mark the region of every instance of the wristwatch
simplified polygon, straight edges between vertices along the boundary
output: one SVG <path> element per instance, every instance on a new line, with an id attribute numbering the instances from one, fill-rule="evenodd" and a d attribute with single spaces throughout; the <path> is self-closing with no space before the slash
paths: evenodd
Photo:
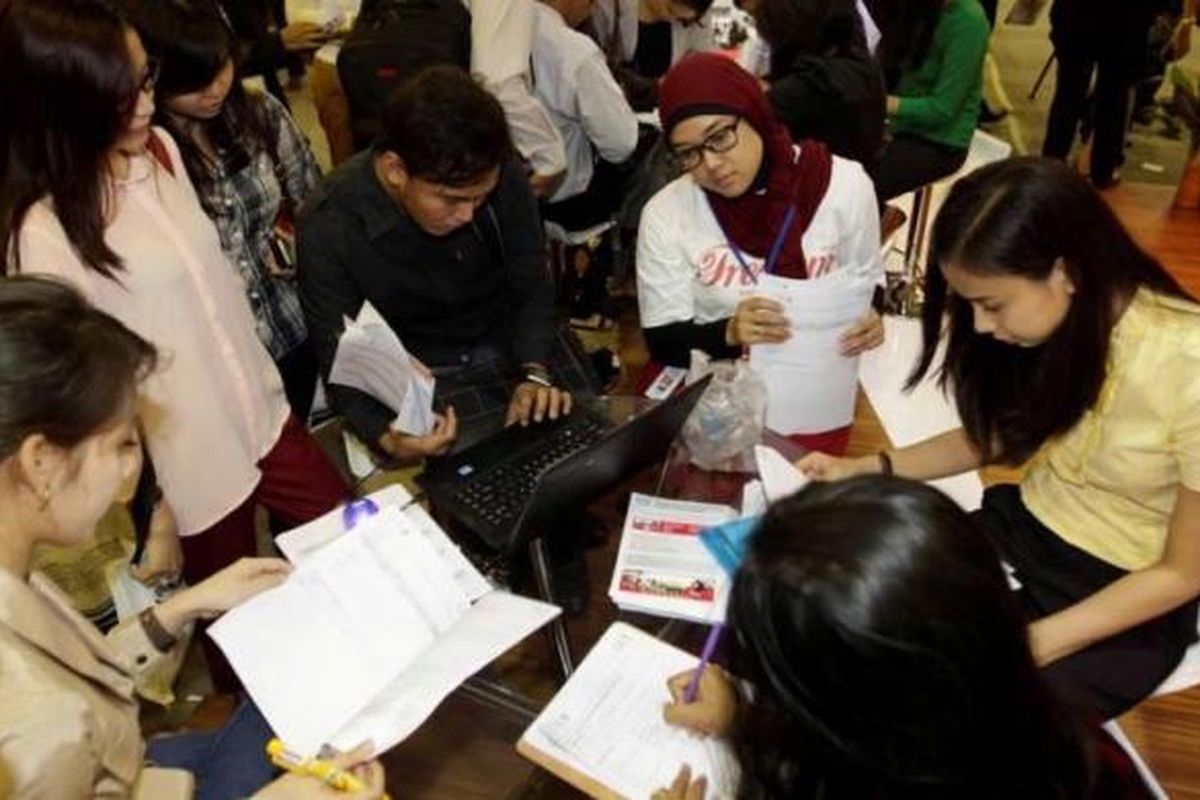
<path id="1" fill-rule="evenodd" d="M 547 367 L 539 363 L 531 362 L 523 365 L 525 372 L 523 381 L 536 384 L 548 388 L 553 387 L 553 382 L 551 374 Z"/>

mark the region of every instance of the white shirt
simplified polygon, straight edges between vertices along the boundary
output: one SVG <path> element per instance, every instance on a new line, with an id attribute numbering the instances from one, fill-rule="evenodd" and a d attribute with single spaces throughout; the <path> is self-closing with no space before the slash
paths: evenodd
<path id="1" fill-rule="evenodd" d="M 644 207 L 639 230 L 637 252 L 637 280 L 641 323 L 646 329 L 686 321 L 703 324 L 731 317 L 745 290 L 762 274 L 763 260 L 741 252 L 751 274 L 742 269 L 704 194 L 688 174 L 662 188 Z M 877 284 L 883 277 L 877 206 L 873 184 L 859 163 L 834 156 L 829 187 L 801 241 L 812 279 L 841 270 L 853 270 L 864 281 Z"/>
<path id="2" fill-rule="evenodd" d="M 882 34 L 866 6 L 863 0 L 857 0 L 856 5 L 856 9 L 862 23 L 869 52 L 874 55 L 881 39 Z"/>
<path id="3" fill-rule="evenodd" d="M 514 145 L 538 175 L 556 175 L 567 168 L 564 144 L 558 131 L 546 110 L 532 92 L 530 66 L 534 21 L 535 0 L 462 0 L 471 13 L 471 72 L 478 77 L 504 108 Z"/>
<path id="4" fill-rule="evenodd" d="M 633 152 L 637 143 L 638 129 L 636 116 L 610 71 L 599 47 L 587 36 L 570 28 L 556 9 L 539 3 L 536 10 L 532 57 L 535 92 L 548 111 L 564 142 L 567 164 L 567 176 L 551 198 L 554 203 L 578 195 L 587 189 L 593 174 L 593 160 L 595 155 L 613 164 L 624 162 Z"/>
<path id="5" fill-rule="evenodd" d="M 256 323 L 244 293 L 244 285 L 224 255 L 216 229 L 200 205 L 174 142 L 164 130 L 154 129 L 169 151 L 174 173 L 173 178 L 148 155 L 131 158 L 130 177 L 113 186 L 114 215 L 105 231 L 105 242 L 123 259 L 125 268 L 112 280 L 84 266 L 70 243 L 47 197 L 32 207 L 18 235 L 22 273 L 55 275 L 71 283 L 92 303 L 152 343 L 160 352 L 160 364 L 142 384 L 140 414 L 160 485 L 177 518 L 180 535 L 193 535 L 210 527 L 242 504 L 262 477 L 256 463 L 273 448 L 290 413 L 278 371 L 256 333 Z"/>

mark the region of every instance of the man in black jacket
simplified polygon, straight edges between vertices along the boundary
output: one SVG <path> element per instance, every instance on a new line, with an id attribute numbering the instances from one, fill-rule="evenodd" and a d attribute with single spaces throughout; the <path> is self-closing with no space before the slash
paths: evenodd
<path id="1" fill-rule="evenodd" d="M 527 424 L 569 413 L 571 396 L 563 387 L 580 383 L 556 354 L 556 325 L 552 283 L 545 261 L 540 218 L 523 166 L 512 150 L 504 113 L 497 101 L 459 68 L 431 67 L 400 88 L 386 112 L 380 143 L 348 160 L 329 176 L 302 210 L 298 233 L 298 269 L 302 302 L 319 361 L 327 376 L 346 317 L 354 318 L 366 300 L 381 314 L 409 350 L 437 375 L 437 404 L 446 410 L 433 434 L 423 437 L 390 429 L 395 412 L 358 390 L 331 384 L 329 398 L 358 436 L 395 458 L 410 459 L 445 452 L 457 436 L 460 422 L 465 434 L 484 433 L 498 423 Z"/>
<path id="2" fill-rule="evenodd" d="M 321 368 L 328 377 L 345 318 L 356 318 L 364 302 L 370 302 L 410 351 L 433 371 L 437 379 L 435 404 L 443 410 L 432 433 L 423 436 L 391 429 L 396 413 L 375 399 L 350 387 L 328 384 L 329 398 L 357 436 L 393 457 L 406 460 L 444 453 L 456 442 L 467 445 L 504 425 L 537 423 L 570 413 L 572 390 L 594 390 L 593 376 L 557 331 L 551 276 L 547 267 L 537 206 L 524 166 L 512 148 L 505 115 L 498 101 L 460 68 L 439 66 L 426 69 L 399 89 L 386 110 L 380 142 L 343 163 L 312 196 L 299 216 L 297 256 L 302 303 Z M 582 546 L 590 521 L 573 513 L 547 542 L 556 600 L 569 615 L 581 612 L 587 603 L 588 581 Z"/>

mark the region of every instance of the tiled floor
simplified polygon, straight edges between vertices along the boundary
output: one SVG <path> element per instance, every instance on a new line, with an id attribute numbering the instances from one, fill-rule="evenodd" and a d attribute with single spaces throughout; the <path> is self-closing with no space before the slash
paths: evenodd
<path id="1" fill-rule="evenodd" d="M 1002 0 L 990 47 L 1005 95 L 1012 102 L 1013 110 L 1009 117 L 985 128 L 990 132 L 1012 143 L 1018 153 L 1040 153 L 1049 105 L 1054 93 L 1055 69 L 1051 68 L 1036 97 L 1030 99 L 1030 94 L 1052 51 L 1049 39 L 1048 2 L 1033 25 L 1015 25 L 1005 21 L 1017 0 Z M 1160 135 L 1162 123 L 1147 127 L 1135 126 L 1131 132 L 1122 175 L 1127 181 L 1176 184 L 1186 155 L 1187 137 L 1171 139 Z M 1200 74 L 1200 37 L 1188 56 L 1178 63 L 1179 68 L 1194 82 Z"/>

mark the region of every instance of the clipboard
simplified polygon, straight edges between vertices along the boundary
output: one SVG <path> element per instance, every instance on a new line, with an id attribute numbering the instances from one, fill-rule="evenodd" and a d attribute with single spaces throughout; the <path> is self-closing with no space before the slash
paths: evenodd
<path id="1" fill-rule="evenodd" d="M 705 775 L 709 782 L 708 799 L 721 800 L 734 797 L 738 778 L 735 756 L 726 742 L 699 739 L 662 721 L 662 707 L 670 698 L 666 683 L 671 676 L 696 667 L 698 658 L 625 623 L 616 621 L 607 630 L 567 682 L 517 742 L 518 753 L 593 798 L 616 800 L 626 797 L 640 800 L 669 785 L 683 764 L 691 765 L 694 775 Z"/>
<path id="2" fill-rule="evenodd" d="M 622 800 L 623 796 L 586 774 L 577 770 L 536 747 L 523 737 L 516 745 L 517 752 L 538 766 L 556 776 L 590 797 L 599 800 Z"/>

